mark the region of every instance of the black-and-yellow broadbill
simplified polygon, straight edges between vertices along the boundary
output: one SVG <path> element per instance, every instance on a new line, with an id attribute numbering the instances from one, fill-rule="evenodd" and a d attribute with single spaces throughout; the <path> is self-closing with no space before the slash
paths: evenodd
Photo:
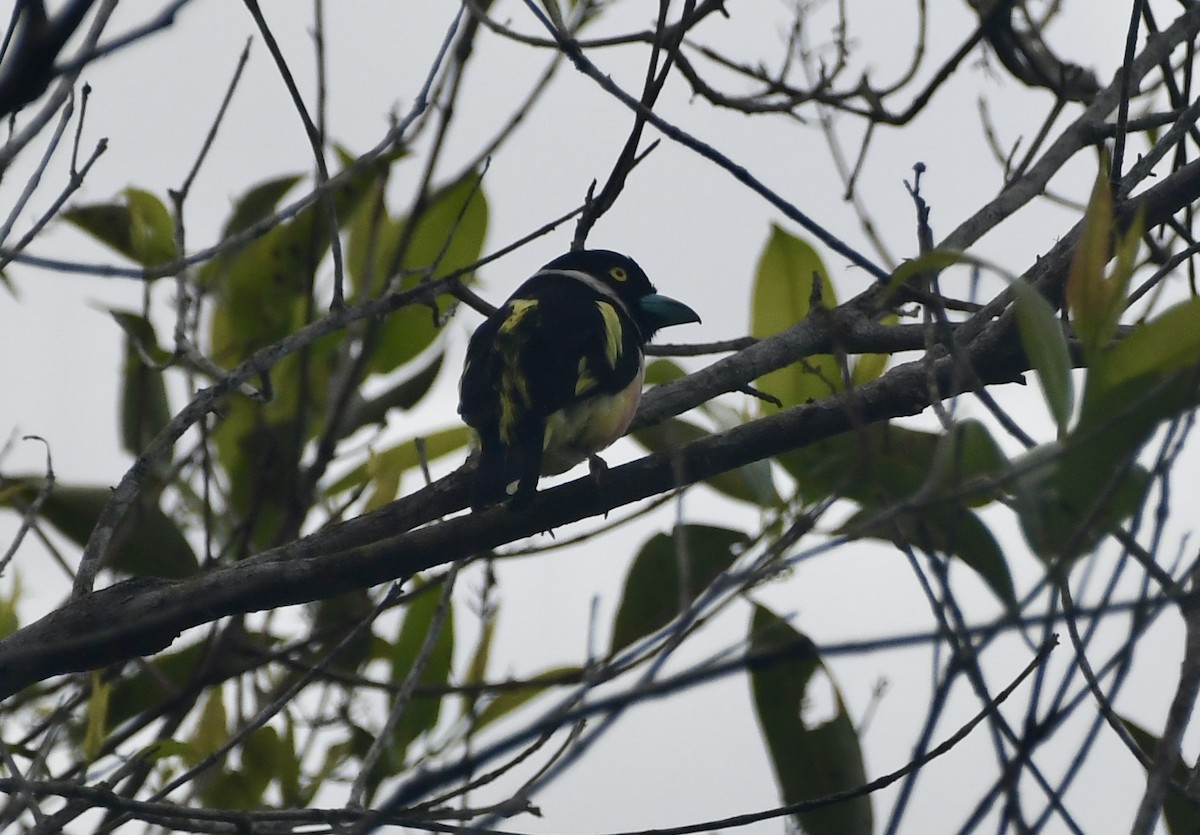
<path id="1" fill-rule="evenodd" d="M 475 510 L 506 501 L 510 509 L 522 509 L 535 495 L 539 476 L 561 473 L 613 443 L 629 427 L 642 391 L 644 372 L 643 347 L 662 327 L 700 321 L 698 314 L 683 303 L 659 293 L 635 261 L 612 250 L 574 250 L 548 263 L 522 285 L 472 335 L 460 384 L 460 415 L 479 434 L 479 451 L 472 505 Z"/>

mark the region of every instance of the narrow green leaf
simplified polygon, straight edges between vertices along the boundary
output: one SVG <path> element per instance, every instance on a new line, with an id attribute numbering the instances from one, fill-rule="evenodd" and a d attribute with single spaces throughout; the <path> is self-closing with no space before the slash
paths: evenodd
<path id="1" fill-rule="evenodd" d="M 132 259 L 132 248 L 128 207 L 122 204 L 112 203 L 110 204 L 93 204 L 77 206 L 62 212 L 61 217 L 65 220 L 117 252 Z"/>
<path id="2" fill-rule="evenodd" d="M 1112 253 L 1113 210 L 1111 187 L 1102 167 L 1093 187 L 1092 194 L 1084 216 L 1082 231 L 1069 272 L 1065 288 L 1065 294 L 1073 325 L 1082 342 L 1085 356 L 1090 364 L 1112 337 L 1115 331 L 1124 295 L 1123 282 L 1106 280 L 1104 271 Z"/>
<path id="3" fill-rule="evenodd" d="M 750 667 L 750 678 L 757 718 L 764 735 L 784 805 L 815 799 L 862 786 L 867 778 L 858 736 L 837 687 L 828 679 L 836 707 L 834 718 L 822 723 L 810 722 L 805 715 L 812 700 L 808 690 L 818 672 L 830 677 L 810 639 L 765 608 L 755 604 L 749 639 L 750 654 L 763 659 Z M 873 814 L 869 796 L 863 796 L 831 806 L 796 815 L 797 824 L 809 835 L 870 835 L 873 827 Z"/>
<path id="4" fill-rule="evenodd" d="M 1065 496 L 1082 506 L 1134 457 L 1159 425 L 1200 403 L 1200 299 L 1193 299 L 1172 307 L 1155 319 L 1140 325 L 1118 344 L 1098 357 L 1089 371 L 1078 425 L 1066 440 L 1059 482 Z"/>
<path id="5" fill-rule="evenodd" d="M 485 682 L 495 630 L 495 620 L 496 610 L 493 608 L 484 624 L 479 638 L 467 669 L 464 683 L 471 685 L 477 685 Z"/>
<path id="6" fill-rule="evenodd" d="M 96 759 L 107 736 L 109 699 L 112 693 L 112 685 L 104 680 L 103 674 L 94 670 L 90 675 L 91 691 L 88 701 L 87 712 L 87 724 L 84 738 L 83 749 L 85 761 L 91 763 Z"/>
<path id="7" fill-rule="evenodd" d="M 682 607 L 690 605 L 719 575 L 730 567 L 748 540 L 747 535 L 739 531 L 704 525 L 683 525 L 671 534 L 656 534 L 644 544 L 630 567 L 614 621 L 610 655 L 668 624 L 678 616 Z"/>
<path id="8" fill-rule="evenodd" d="M 263 807 L 263 795 L 273 780 L 298 765 L 287 761 L 289 754 L 294 761 L 295 755 L 283 744 L 274 728 L 266 725 L 251 732 L 241 747 L 239 768 L 224 767 L 217 770 L 212 780 L 201 784 L 201 794 L 206 803 L 225 809 L 249 810 Z"/>
<path id="9" fill-rule="evenodd" d="M 20 572 L 13 571 L 10 595 L 0 595 L 0 640 L 16 631 L 20 626 L 18 603 L 21 599 L 22 587 Z"/>
<path id="10" fill-rule="evenodd" d="M 152 323 L 143 316 L 125 311 L 109 310 L 125 333 L 119 417 L 123 448 L 138 456 L 172 417 L 162 371 L 149 363 L 162 363 L 171 355 L 159 347 Z M 164 470 L 171 463 L 168 459 L 162 463 Z"/>
<path id="11" fill-rule="evenodd" d="M 280 739 L 280 744 L 283 751 L 279 762 L 280 768 L 276 775 L 283 806 L 295 807 L 307 805 L 309 798 L 305 798 L 301 780 L 300 760 L 295 731 L 296 720 L 293 713 L 283 712 L 286 732 Z"/>
<path id="12" fill-rule="evenodd" d="M 1074 407 L 1074 391 L 1071 370 L 1072 366 L 1064 333 L 1053 308 L 1041 293 L 1024 281 L 1017 281 L 1011 285 L 1021 342 L 1025 352 L 1038 375 L 1044 397 L 1056 422 L 1060 436 L 1066 432 Z"/>
<path id="13" fill-rule="evenodd" d="M 364 505 L 363 513 L 368 513 L 394 501 L 398 494 L 401 475 L 403 468 L 398 456 L 392 455 L 370 455 L 366 464 L 371 477 L 372 491 Z"/>
<path id="14" fill-rule="evenodd" d="M 142 314 L 116 308 L 109 308 L 108 312 L 120 327 L 129 341 L 147 360 L 157 365 L 165 365 L 172 360 L 172 352 L 159 345 L 153 324 Z"/>
<path id="15" fill-rule="evenodd" d="M 888 300 L 897 289 L 905 286 L 918 276 L 925 273 L 937 273 L 953 265 L 964 264 L 976 266 L 985 266 L 982 262 L 962 251 L 943 249 L 934 249 L 915 258 L 903 261 L 889 277 L 883 299 Z"/>
<path id="16" fill-rule="evenodd" d="M 444 699 L 442 695 L 414 693 L 395 727 L 366 783 L 366 796 L 369 801 L 384 780 L 412 766 L 415 756 L 409 750 L 413 742 L 436 727 Z M 390 667 L 392 683 L 399 685 L 407 679 L 418 660 L 441 601 L 440 588 L 423 587 L 419 582 L 414 589 L 415 593 L 408 605 L 395 640 L 391 645 Z M 453 660 L 454 638 L 454 619 L 452 606 L 446 613 L 442 628 L 434 640 L 430 654 L 416 683 L 418 688 L 443 688 L 448 682 Z M 350 752 L 361 759 L 376 741 L 375 733 L 353 724 Z"/>
<path id="17" fill-rule="evenodd" d="M 951 428 L 939 436 L 930 477 L 931 496 L 952 496 L 955 501 L 967 507 L 978 507 L 995 500 L 998 489 L 994 482 L 1009 471 L 1009 461 L 985 425 L 977 420 L 969 419 L 956 422 Z"/>
<path id="18" fill-rule="evenodd" d="M 303 178 L 297 175 L 286 175 L 255 185 L 235 201 L 234 207 L 223 228 L 221 239 L 223 241 L 270 217 L 276 210 L 284 195 Z M 225 250 L 202 265 L 197 271 L 197 283 L 208 290 L 218 288 L 224 281 L 229 267 L 250 244 L 230 250 Z"/>
<path id="19" fill-rule="evenodd" d="M 228 737 L 228 721 L 225 707 L 223 690 L 220 686 L 209 689 L 191 741 L 198 757 L 197 761 L 188 764 L 194 766 L 203 758 L 211 754 L 224 744 Z"/>
<path id="20" fill-rule="evenodd" d="M 814 248 L 775 225 L 759 259 L 753 291 L 751 334 L 760 338 L 778 333 L 802 321 L 809 315 L 815 275 L 821 283 L 821 306 L 828 308 L 836 307 L 836 296 L 823 263 Z M 831 355 L 817 355 L 771 373 L 758 380 L 757 387 L 779 399 L 785 408 L 821 399 L 844 388 L 839 363 Z"/>
<path id="21" fill-rule="evenodd" d="M 318 636 L 311 646 L 311 657 L 314 663 L 327 664 L 332 671 L 352 676 L 360 674 L 364 665 L 373 659 L 374 644 L 377 639 L 372 629 L 362 627 L 374 610 L 374 601 L 364 588 L 321 599 L 315 604 L 313 618 L 313 635 Z"/>
<path id="22" fill-rule="evenodd" d="M 431 589 L 415 596 L 408 606 L 395 642 L 390 679 L 395 683 L 403 682 L 417 660 L 440 604 L 440 589 Z M 432 730 L 437 722 L 443 700 L 441 696 L 414 696 L 396 727 L 392 742 L 397 755 L 402 756 L 412 742 L 422 734 Z M 418 682 L 423 687 L 447 685 L 452 665 L 454 646 L 454 619 L 452 606 L 446 613 L 442 628 L 436 638 L 430 655 Z"/>
<path id="23" fill-rule="evenodd" d="M 245 797 L 249 802 L 240 808 L 261 808 L 264 794 L 271 783 L 285 772 L 298 770 L 295 753 L 285 746 L 274 728 L 268 725 L 254 730 L 247 738 L 241 749 L 241 762 L 237 775 L 243 783 Z"/>

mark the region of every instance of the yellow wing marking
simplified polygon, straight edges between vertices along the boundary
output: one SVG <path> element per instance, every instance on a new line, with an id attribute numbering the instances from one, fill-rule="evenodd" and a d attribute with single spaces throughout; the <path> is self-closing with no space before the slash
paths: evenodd
<path id="1" fill-rule="evenodd" d="M 511 333 L 514 329 L 518 327 L 525 316 L 538 305 L 537 300 L 525 299 L 514 299 L 508 303 L 509 312 L 499 327 L 499 332 L 505 334 Z"/>
<path id="2" fill-rule="evenodd" d="M 596 304 L 604 322 L 605 348 L 605 355 L 610 367 L 614 369 L 621 354 L 623 327 L 616 309 L 610 303 L 603 301 L 597 301 Z"/>
<path id="3" fill-rule="evenodd" d="M 538 304 L 537 300 L 527 299 L 513 299 L 506 305 L 508 312 L 498 329 L 497 349 L 505 359 L 499 387 L 500 403 L 500 435 L 503 442 L 509 445 L 515 441 L 515 428 L 521 417 L 530 406 L 531 398 L 527 381 L 518 366 L 519 346 L 522 340 L 519 332 L 514 336 L 522 321 Z"/>
<path id="4" fill-rule="evenodd" d="M 584 394 L 597 386 L 597 381 L 588 368 L 586 357 L 581 357 L 578 364 L 577 373 L 577 378 L 574 390 L 575 395 L 579 396 Z"/>

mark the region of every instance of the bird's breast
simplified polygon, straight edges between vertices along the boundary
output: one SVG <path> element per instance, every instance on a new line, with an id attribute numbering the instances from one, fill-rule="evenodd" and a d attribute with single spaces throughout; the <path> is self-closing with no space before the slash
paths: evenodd
<path id="1" fill-rule="evenodd" d="M 589 456 L 609 446 L 624 434 L 635 414 L 644 383 L 644 364 L 640 363 L 637 372 L 627 386 L 616 393 L 596 395 L 571 404 L 550 416 L 546 426 L 542 474 L 550 475 L 564 472 Z"/>

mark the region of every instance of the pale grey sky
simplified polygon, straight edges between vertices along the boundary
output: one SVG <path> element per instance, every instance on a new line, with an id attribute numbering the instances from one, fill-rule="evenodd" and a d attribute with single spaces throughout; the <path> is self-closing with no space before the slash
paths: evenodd
<path id="1" fill-rule="evenodd" d="M 514 818 L 503 827 L 525 832 L 592 833 L 674 825 L 772 807 L 778 798 L 743 678 L 738 677 L 631 711 L 595 752 L 534 800 L 545 816 Z M 130 461 L 116 450 L 116 378 L 120 335 L 102 308 L 140 306 L 141 286 L 127 280 L 70 276 L 14 265 L 19 302 L 0 291 L 0 355 L 5 356 L 0 434 L 42 434 L 51 445 L 61 483 L 115 484 Z M 73 202 L 106 202 L 131 183 L 162 195 L 179 185 L 194 157 L 253 24 L 238 1 L 210 0 L 187 6 L 174 29 L 104 62 L 83 75 L 92 86 L 83 148 L 105 136 L 110 146 Z M 695 306 L 705 324 L 669 334 L 671 341 L 707 341 L 743 335 L 748 329 L 750 280 L 771 221 L 802 234 L 759 198 L 691 152 L 666 140 L 635 173 L 617 207 L 596 226 L 589 243 L 632 254 L 662 290 Z M 878 131 L 859 191 L 896 258 L 916 250 L 912 204 L 902 184 L 918 160 L 929 166 L 922 185 L 939 238 L 996 193 L 1002 175 L 982 137 L 977 102 L 984 98 L 1006 144 L 1033 135 L 1051 102 L 1003 75 L 966 70 L 937 95 L 928 112 L 908 128 Z M 486 249 L 496 249 L 577 204 L 593 177 L 603 179 L 625 138 L 631 114 L 565 64 L 549 92 L 490 168 L 484 183 L 492 211 Z M 633 534 L 503 565 L 496 676 L 528 674 L 553 663 L 578 662 L 587 648 L 593 599 L 602 649 L 631 552 L 649 533 L 670 527 L 673 509 L 656 512 Z M 356 152 L 375 144 L 387 129 L 389 111 L 407 109 L 452 15 L 454 4 L 438 0 L 346 0 L 327 4 L 330 135 Z M 856 547 L 808 563 L 758 596 L 820 643 L 930 628 L 927 606 L 900 555 L 882 547 Z M 309 147 L 265 48 L 256 36 L 246 75 L 186 209 L 189 247 L 211 245 L 236 195 L 261 179 L 311 169 Z M 869 252 L 817 126 L 716 111 L 674 82 L 658 112 L 742 163 L 834 233 Z M 924 649 L 837 659 L 832 667 L 853 716 L 861 717 L 880 678 L 890 684 L 862 738 L 870 777 L 906 763 L 931 678 Z M 540 73 L 545 56 L 484 35 L 474 57 L 444 173 L 449 175 L 510 113 L 512 93 Z M 931 768 L 919 787 L 904 832 L 940 832 L 939 821 L 962 821 L 994 769 L 991 745 L 982 729 Z M 1140 770 L 1126 752 L 1105 736 L 1070 796 L 1092 800 L 1070 806 L 1091 833 L 1127 830 L 1141 789 Z M 1107 82 L 1120 59 L 1128 2 L 1073 2 L 1049 34 L 1056 47 Z M 710 18 L 695 38 L 746 60 L 779 56 L 788 4 L 728 2 L 731 19 Z M 1073 212 L 1043 201 L 980 242 L 977 253 L 1019 273 L 1074 223 Z M 850 29 L 881 78 L 901 64 L 911 37 L 915 3 L 850 1 Z M 1170 618 L 1142 645 L 1134 676 L 1148 686 L 1128 689 L 1121 708 L 1155 728 L 1174 683 L 1182 631 Z M 455 422 L 454 389 L 465 336 L 479 319 L 465 310 L 447 329 L 452 358 L 430 403 L 393 421 L 396 439 Z M 306 94 L 313 90 L 310 5 L 290 0 L 265 0 L 263 8 Z M 568 247 L 573 228 L 568 225 L 480 274 L 483 295 L 498 302 L 535 268 Z M 59 572 L 32 543 L 13 564 L 30 594 L 24 613 L 29 619 L 53 605 L 65 588 Z M 930 3 L 932 67 L 967 35 L 974 24 L 964 2 Z M 696 489 L 683 501 L 687 520 L 753 527 L 756 514 Z M 114 259 L 60 223 L 30 247 L 36 254 L 94 262 Z M 997 535 L 1012 545 L 1014 578 L 1022 589 L 1040 575 L 1009 516 L 996 512 Z M 639 47 L 595 54 L 596 62 L 627 88 L 637 87 L 644 71 Z M 650 3 L 614 3 L 590 35 L 649 26 Z M 749 609 L 737 605 L 708 627 L 705 652 L 737 642 L 744 633 Z M 990 655 L 996 690 L 1029 662 L 1029 650 L 1013 638 Z M 984 621 L 1000 612 L 992 594 L 964 570 L 957 573 L 973 621 Z M 16 441 L 0 465 L 6 474 L 41 470 L 41 446 Z M 1056 190 L 1083 200 L 1094 170 L 1080 160 L 1053 182 Z M 865 287 L 866 276 L 823 252 L 842 299 Z M 17 231 L 52 201 L 66 174 L 59 158 Z M 1045 411 L 1035 386 L 1000 393 L 1008 407 L 1025 416 Z M 130 0 L 120 4 L 113 33 L 150 15 L 160 3 Z M 935 740 L 979 709 L 973 696 L 959 691 Z M 524 32 L 537 31 L 522 3 L 501 2 L 494 14 Z M 31 151 L 7 176 L 0 190 L 10 204 L 37 158 Z M 853 155 L 860 126 L 844 119 L 837 126 Z M 610 464 L 639 454 L 630 441 L 607 454 Z M 738 830 L 753 835 L 782 831 L 777 820 Z M 168 314 L 171 292 L 165 285 L 155 290 L 156 307 Z M 398 167 L 397 196 L 420 166 Z M 16 529 L 13 515 L 0 516 L 0 543 Z M 885 791 L 875 799 L 878 820 L 894 795 Z"/>

